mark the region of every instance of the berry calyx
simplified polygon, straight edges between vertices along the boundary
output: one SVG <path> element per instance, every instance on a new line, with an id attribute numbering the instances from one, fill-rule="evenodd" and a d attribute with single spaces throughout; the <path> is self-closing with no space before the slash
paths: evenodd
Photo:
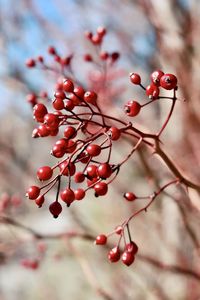
<path id="1" fill-rule="evenodd" d="M 57 218 L 62 211 L 62 207 L 60 203 L 58 201 L 54 201 L 56 202 L 51 203 L 49 207 L 49 211 L 50 211 L 54 218 Z"/>
<path id="2" fill-rule="evenodd" d="M 44 167 L 39 168 L 37 172 L 37 176 L 40 181 L 43 181 L 48 180 L 52 177 L 53 173 L 53 169 L 52 171 L 51 167 L 47 166 L 42 166 Z"/>
<path id="3" fill-rule="evenodd" d="M 96 245 L 105 245 L 107 241 L 107 236 L 103 234 L 101 234 L 97 236 L 95 242 Z"/>
<path id="4" fill-rule="evenodd" d="M 138 115 L 141 109 L 141 105 L 136 101 L 128 101 L 128 103 L 124 106 L 124 110 L 126 114 L 130 117 L 134 117 L 134 116 Z"/>

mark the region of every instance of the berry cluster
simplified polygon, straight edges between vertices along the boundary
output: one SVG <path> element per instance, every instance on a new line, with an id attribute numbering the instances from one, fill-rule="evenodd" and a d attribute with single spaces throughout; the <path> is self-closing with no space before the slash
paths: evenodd
<path id="1" fill-rule="evenodd" d="M 152 147 L 151 139 L 158 142 L 161 134 L 167 125 L 173 111 L 176 100 L 177 80 L 175 75 L 171 74 L 166 74 L 159 70 L 154 71 L 150 76 L 151 83 L 146 88 L 142 85 L 140 75 L 135 73 L 130 73 L 130 80 L 133 84 L 138 85 L 144 90 L 148 100 L 144 105 L 135 100 L 128 101 L 124 106 L 124 114 L 129 117 L 134 117 L 138 115 L 143 107 L 161 99 L 168 99 L 172 101 L 171 109 L 160 131 L 156 134 L 145 133 L 134 127 L 132 123 L 103 113 L 99 103 L 98 94 L 93 90 L 88 90 L 75 79 L 71 76 L 67 76 L 64 67 L 69 67 L 72 56 L 67 60 L 58 55 L 55 47 L 49 47 L 48 52 L 61 67 L 61 74 L 63 78 L 57 82 L 53 98 L 51 101 L 52 111 L 48 108 L 46 103 L 38 101 L 39 97 L 33 94 L 29 94 L 28 100 L 33 107 L 33 118 L 40 124 L 33 131 L 32 137 L 37 138 L 42 138 L 50 136 L 58 136 L 50 152 L 52 156 L 59 160 L 54 166 L 43 166 L 38 169 L 37 174 L 37 178 L 43 185 L 40 187 L 36 185 L 30 186 L 27 192 L 27 197 L 41 207 L 45 201 L 46 195 L 56 185 L 57 191 L 54 201 L 49 206 L 50 212 L 56 219 L 62 211 L 62 203 L 68 207 L 75 201 L 81 201 L 89 190 L 93 190 L 95 197 L 105 196 L 111 183 L 117 176 L 123 164 L 125 164 L 142 143 L 147 146 Z M 120 235 L 119 244 L 110 251 L 108 257 L 111 262 L 116 262 L 121 258 L 120 241 L 124 239 L 124 248 L 122 256 L 122 260 L 124 264 L 129 265 L 133 263 L 138 247 L 131 239 L 128 223 L 135 215 L 144 210 L 143 209 L 134 214 L 113 232 Z M 133 138 L 132 148 L 128 155 L 121 161 L 114 164 L 112 160 L 113 149 L 115 142 L 126 137 Z M 90 32 L 86 32 L 86 36 L 95 47 L 101 45 L 106 32 L 105 28 L 99 27 L 94 35 Z M 116 52 L 109 54 L 100 50 L 99 55 L 102 60 L 109 60 L 108 63 L 116 61 L 120 55 Z M 29 59 L 26 63 L 28 67 L 34 67 L 39 62 L 43 69 L 53 69 L 44 63 L 44 58 L 40 56 L 37 60 Z M 133 201 L 139 198 L 133 192 L 126 192 L 123 197 L 128 201 Z M 96 244 L 101 245 L 106 244 L 108 236 L 103 235 L 99 235 L 96 240 Z M 172 96 L 160 96 L 160 88 L 167 90 L 173 90 Z M 146 209 L 160 192 L 144 198 L 151 200 L 144 209 Z M 88 54 L 84 56 L 84 60 L 91 62 L 94 59 Z M 126 242 L 124 231 L 127 227 L 129 238 L 129 243 Z M 43 92 L 40 97 L 47 98 L 47 94 Z M 171 181 L 174 183 L 178 181 Z"/>

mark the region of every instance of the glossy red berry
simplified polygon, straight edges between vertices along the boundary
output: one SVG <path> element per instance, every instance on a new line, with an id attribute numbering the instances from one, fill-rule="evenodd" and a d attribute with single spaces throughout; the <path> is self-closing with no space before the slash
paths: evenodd
<path id="1" fill-rule="evenodd" d="M 114 141 L 119 139 L 121 135 L 121 133 L 120 129 L 119 129 L 116 127 L 111 127 L 109 130 L 109 131 L 111 134 L 111 140 L 115 140 Z"/>
<path id="2" fill-rule="evenodd" d="M 68 205 L 66 206 L 70 206 L 70 204 L 75 200 L 75 196 L 74 191 L 69 188 L 66 188 L 66 189 L 62 191 L 60 195 L 62 200 Z"/>
<path id="3" fill-rule="evenodd" d="M 120 56 L 120 53 L 118 52 L 114 52 L 110 54 L 112 55 L 111 56 L 112 62 L 114 62 L 118 60 Z"/>
<path id="4" fill-rule="evenodd" d="M 75 87 L 74 90 L 75 96 L 76 94 L 79 98 L 83 98 L 84 97 L 85 89 L 84 91 L 83 87 L 79 86 Z"/>
<path id="5" fill-rule="evenodd" d="M 96 178 L 97 176 L 97 166 L 95 165 L 89 165 L 86 169 L 86 174 L 87 178 L 92 179 L 92 178 Z"/>
<path id="6" fill-rule="evenodd" d="M 62 91 L 57 91 L 54 95 L 56 99 L 60 99 L 64 100 L 66 97 L 64 92 Z"/>
<path id="7" fill-rule="evenodd" d="M 68 139 L 68 145 L 66 153 L 70 153 L 74 152 L 77 146 L 77 143 L 75 141 L 70 139 L 69 141 Z"/>
<path id="8" fill-rule="evenodd" d="M 122 261 L 125 265 L 129 266 L 134 262 L 135 258 L 134 254 L 131 252 L 124 251 L 122 255 Z"/>
<path id="9" fill-rule="evenodd" d="M 105 163 L 103 163 L 99 165 L 97 169 L 97 173 L 100 178 L 105 179 L 110 177 L 112 173 L 112 169 L 110 165 L 111 164 Z"/>
<path id="10" fill-rule="evenodd" d="M 72 111 L 74 109 L 75 105 L 73 101 L 74 100 L 68 99 L 65 101 L 65 109 L 69 111 Z"/>
<path id="11" fill-rule="evenodd" d="M 165 73 L 160 70 L 156 70 L 153 72 L 152 73 L 150 77 L 153 84 L 157 86 L 160 86 L 160 80 L 161 78 L 164 74 Z"/>
<path id="12" fill-rule="evenodd" d="M 92 36 L 91 40 L 94 45 L 100 45 L 102 41 L 102 37 L 100 35 L 96 34 Z"/>
<path id="13" fill-rule="evenodd" d="M 36 104 L 33 108 L 33 115 L 35 119 L 39 122 L 43 122 L 43 120 L 44 116 L 48 113 L 47 110 L 46 106 L 44 104 L 40 103 Z"/>
<path id="14" fill-rule="evenodd" d="M 71 139 L 75 137 L 76 137 L 77 133 L 76 128 L 75 128 L 71 126 L 67 126 L 64 131 L 64 135 L 66 139 Z"/>
<path id="15" fill-rule="evenodd" d="M 85 179 L 85 175 L 81 172 L 77 172 L 74 176 L 74 180 L 76 183 L 80 183 L 84 181 Z"/>
<path id="16" fill-rule="evenodd" d="M 40 188 L 37 186 L 31 186 L 27 191 L 26 195 L 29 199 L 34 200 L 39 196 L 40 192 Z"/>
<path id="17" fill-rule="evenodd" d="M 48 53 L 51 55 L 56 55 L 56 51 L 55 47 L 51 46 L 49 46 L 48 49 Z"/>
<path id="18" fill-rule="evenodd" d="M 120 225 L 115 228 L 115 233 L 119 235 L 121 235 L 121 234 L 123 231 L 123 227 Z"/>
<path id="19" fill-rule="evenodd" d="M 131 241 L 130 243 L 126 244 L 126 248 L 125 246 L 127 252 L 130 252 L 134 254 L 135 255 L 138 251 L 138 247 L 135 242 Z"/>
<path id="20" fill-rule="evenodd" d="M 99 145 L 95 144 L 89 144 L 91 145 L 87 146 L 86 150 L 89 155 L 93 157 L 98 156 L 101 152 L 101 147 Z"/>
<path id="21" fill-rule="evenodd" d="M 97 95 L 94 91 L 88 91 L 86 92 L 85 92 L 84 96 L 84 100 L 89 103 L 93 105 L 96 105 Z"/>
<path id="22" fill-rule="evenodd" d="M 138 198 L 136 196 L 134 193 L 130 192 L 126 192 L 124 195 L 124 198 L 128 201 L 133 201 Z"/>
<path id="23" fill-rule="evenodd" d="M 138 85 L 142 84 L 141 83 L 141 78 L 139 74 L 135 73 L 131 73 L 130 76 L 130 80 L 133 84 Z"/>
<path id="24" fill-rule="evenodd" d="M 165 74 L 161 77 L 160 82 L 161 87 L 162 87 L 167 90 L 175 89 L 177 86 L 177 77 L 175 75 L 171 74 Z"/>
<path id="25" fill-rule="evenodd" d="M 49 211 L 50 211 L 54 218 L 57 218 L 62 211 L 62 207 L 60 203 L 56 201 L 52 203 L 51 203 L 49 207 Z"/>
<path id="26" fill-rule="evenodd" d="M 66 92 L 73 92 L 74 90 L 74 85 L 72 81 L 68 79 L 67 79 L 63 81 L 63 90 Z"/>
<path id="27" fill-rule="evenodd" d="M 47 128 L 45 124 L 41 124 L 38 128 L 38 135 L 41 137 L 45 137 L 49 136 L 50 132 L 48 128 Z"/>
<path id="28" fill-rule="evenodd" d="M 51 130 L 58 128 L 59 122 L 59 118 L 57 114 L 49 113 L 45 115 L 44 118 L 44 123 L 46 124 L 47 128 L 49 128 Z"/>
<path id="29" fill-rule="evenodd" d="M 70 176 L 68 175 L 73 176 L 75 174 L 76 168 L 75 164 L 72 162 L 65 161 L 64 163 L 63 161 L 63 163 L 59 165 L 60 171 L 61 174 L 65 176 Z"/>
<path id="30" fill-rule="evenodd" d="M 95 192 L 95 196 L 102 196 L 106 194 L 108 190 L 108 185 L 104 182 L 100 182 L 96 184 L 95 184 L 94 188 Z"/>
<path id="31" fill-rule="evenodd" d="M 54 157 L 59 158 L 63 157 L 65 153 L 65 149 L 66 148 L 62 147 L 62 145 L 56 144 L 52 149 L 51 153 Z"/>
<path id="32" fill-rule="evenodd" d="M 42 207 L 43 203 L 44 203 L 45 199 L 43 195 L 40 196 L 35 199 L 35 203 L 39 206 L 37 207 Z"/>
<path id="33" fill-rule="evenodd" d="M 125 106 L 124 108 L 125 112 L 128 116 L 133 117 L 139 114 L 139 113 L 141 109 L 141 105 L 136 101 L 128 101 L 128 102 Z"/>
<path id="34" fill-rule="evenodd" d="M 107 241 L 107 236 L 103 234 L 101 234 L 97 236 L 95 242 L 96 245 L 105 245 Z"/>
<path id="35" fill-rule="evenodd" d="M 115 246 L 117 247 L 112 248 L 108 254 L 108 258 L 110 261 L 111 262 L 115 262 L 119 261 L 121 255 L 119 247 Z"/>
<path id="36" fill-rule="evenodd" d="M 156 100 L 159 96 L 160 90 L 159 92 L 159 87 L 152 83 L 153 84 L 148 85 L 146 88 L 146 95 L 150 98 Z"/>
<path id="37" fill-rule="evenodd" d="M 44 167 L 39 168 L 37 172 L 37 176 L 39 180 L 43 181 L 48 180 L 52 177 L 53 173 L 53 169 L 52 171 L 51 167 L 47 166 L 42 166 Z"/>
<path id="38" fill-rule="evenodd" d="M 80 188 L 78 190 L 77 188 L 74 192 L 75 198 L 77 200 L 82 200 L 85 196 L 85 190 Z"/>
<path id="39" fill-rule="evenodd" d="M 53 109 L 60 110 L 64 109 L 65 105 L 63 99 L 59 98 L 57 98 L 53 101 L 52 106 L 55 108 Z"/>

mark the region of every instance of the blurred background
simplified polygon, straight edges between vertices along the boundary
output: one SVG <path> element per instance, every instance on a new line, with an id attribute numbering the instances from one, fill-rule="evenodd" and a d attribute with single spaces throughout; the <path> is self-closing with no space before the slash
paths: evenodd
<path id="1" fill-rule="evenodd" d="M 135 210 L 143 205 L 124 201 L 122 194 L 131 188 L 138 195 L 149 195 L 159 186 L 173 178 L 166 166 L 155 156 L 143 148 L 123 168 L 118 178 L 112 185 L 107 196 L 96 200 L 91 192 L 82 202 L 76 203 L 68 209 L 63 209 L 62 215 L 57 219 L 52 218 L 46 205 L 39 209 L 25 197 L 27 187 L 37 182 L 35 174 L 39 167 L 46 164 L 52 165 L 56 162 L 50 155 L 51 148 L 55 141 L 54 137 L 43 139 L 31 139 L 32 132 L 36 125 L 32 117 L 31 105 L 25 98 L 30 91 L 39 94 L 46 91 L 52 99 L 57 76 L 51 72 L 46 72 L 36 69 L 30 70 L 25 67 L 26 58 L 42 55 L 52 64 L 52 60 L 47 54 L 47 47 L 54 45 L 63 56 L 73 55 L 72 68 L 76 77 L 84 86 L 93 87 L 98 84 L 98 70 L 94 64 L 85 62 L 83 58 L 86 53 L 95 54 L 95 50 L 83 35 L 86 30 L 94 32 L 99 25 L 105 26 L 108 32 L 103 45 L 103 49 L 110 52 L 119 51 L 120 55 L 119 61 L 109 70 L 109 87 L 105 99 L 99 100 L 104 110 L 126 120 L 122 109 L 127 100 L 136 99 L 140 102 L 144 101 L 144 92 L 129 82 L 129 72 L 136 72 L 140 74 L 144 85 L 148 85 L 150 73 L 156 69 L 161 69 L 166 73 L 175 73 L 179 80 L 178 101 L 170 123 L 163 135 L 163 147 L 176 163 L 185 176 L 198 184 L 200 180 L 200 71 L 200 2 L 196 0 L 104 0 L 100 1 L 84 0 L 19 0 L 0 0 L 0 210 L 0 300 L 50 299 L 54 300 L 73 299 L 132 299 L 137 300 L 200 299 L 200 264 L 199 255 L 200 197 L 196 190 L 172 187 L 159 197 L 149 211 L 131 223 L 133 237 L 139 247 L 139 253 L 133 265 L 128 268 L 120 263 L 111 265 L 107 259 L 108 248 L 94 246 L 92 238 L 101 233 L 109 233 Z M 169 102 L 159 102 L 147 107 L 134 121 L 136 126 L 147 131 L 156 132 L 162 124 L 169 109 Z M 115 144 L 114 160 L 119 161 L 128 153 L 128 141 Z M 39 266 L 35 270 L 23 267 L 21 261 L 28 260 L 39 260 Z M 56 195 L 54 190 L 49 196 L 49 202 Z M 115 245 L 117 239 L 113 238 L 110 244 Z M 72 238 L 75 232 L 82 233 Z M 86 233 L 86 237 L 80 237 Z"/>

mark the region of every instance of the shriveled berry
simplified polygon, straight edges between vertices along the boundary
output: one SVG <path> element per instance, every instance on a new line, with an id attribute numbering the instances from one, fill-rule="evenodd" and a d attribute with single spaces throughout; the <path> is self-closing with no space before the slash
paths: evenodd
<path id="1" fill-rule="evenodd" d="M 108 258 L 110 261 L 111 262 L 115 262 L 119 261 L 121 255 L 119 247 L 115 246 L 117 247 L 112 248 L 108 254 Z"/>
<path id="2" fill-rule="evenodd" d="M 124 195 L 124 198 L 128 201 L 133 201 L 138 198 L 136 196 L 134 193 L 130 192 L 126 192 Z"/>
<path id="3" fill-rule="evenodd" d="M 139 74 L 135 73 L 131 73 L 130 76 L 130 80 L 133 84 L 138 85 L 142 84 L 141 83 L 141 78 Z"/>
<path id="4" fill-rule="evenodd" d="M 136 101 L 128 101 L 128 102 L 125 106 L 124 108 L 125 112 L 128 116 L 133 117 L 139 114 L 139 113 L 141 109 L 141 105 Z"/>
<path id="5" fill-rule="evenodd" d="M 103 234 L 101 234 L 97 236 L 95 242 L 96 245 L 105 245 L 107 241 L 107 236 Z"/>
<path id="6" fill-rule="evenodd" d="M 161 87 L 162 87 L 167 90 L 175 89 L 177 85 L 177 77 L 175 75 L 171 74 L 165 74 L 161 77 L 160 82 Z"/>
<path id="7" fill-rule="evenodd" d="M 102 196 L 106 194 L 108 190 L 108 185 L 104 182 L 100 182 L 96 184 L 95 184 L 94 188 L 95 192 L 95 196 Z"/>
<path id="8" fill-rule="evenodd" d="M 27 191 L 26 195 L 29 199 L 34 200 L 39 196 L 40 192 L 40 188 L 37 186 L 31 186 Z"/>
<path id="9" fill-rule="evenodd" d="M 49 207 L 49 211 L 50 211 L 54 218 L 57 218 L 62 211 L 62 207 L 60 203 L 58 201 L 54 201 L 56 202 L 51 203 Z"/>
<path id="10" fill-rule="evenodd" d="M 48 180 L 52 177 L 53 173 L 53 169 L 52 171 L 51 167 L 47 166 L 42 166 L 44 167 L 39 168 L 37 172 L 37 176 L 39 180 L 43 181 Z"/>
<path id="11" fill-rule="evenodd" d="M 134 262 L 135 258 L 134 254 L 131 252 L 124 251 L 122 255 L 122 261 L 125 265 L 129 266 Z"/>
<path id="12" fill-rule="evenodd" d="M 95 144 L 89 144 L 91 145 L 87 146 L 86 150 L 89 155 L 93 157 L 98 156 L 101 152 L 101 147 L 99 145 Z"/>
<path id="13" fill-rule="evenodd" d="M 85 190 L 80 188 L 78 190 L 77 188 L 74 192 L 75 198 L 77 200 L 82 200 L 85 196 Z"/>
<path id="14" fill-rule="evenodd" d="M 112 169 L 110 165 L 111 164 L 105 163 L 103 163 L 99 165 L 97 169 L 97 173 L 100 178 L 105 179 L 110 177 L 112 173 Z"/>

